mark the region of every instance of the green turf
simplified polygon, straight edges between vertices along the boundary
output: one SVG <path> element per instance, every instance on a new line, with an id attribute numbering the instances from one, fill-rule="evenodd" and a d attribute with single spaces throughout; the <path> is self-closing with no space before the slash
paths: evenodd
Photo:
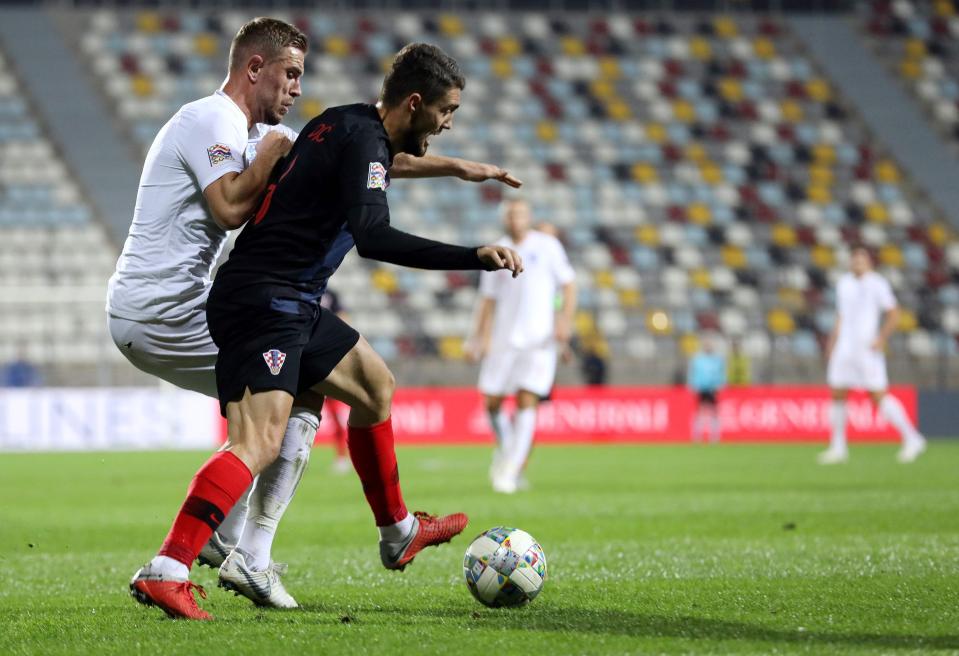
<path id="1" fill-rule="evenodd" d="M 276 557 L 291 564 L 287 586 L 304 607 L 296 611 L 262 611 L 216 587 L 212 571 L 200 569 L 196 579 L 211 592 L 204 606 L 218 618 L 214 624 L 169 621 L 159 611 L 138 606 L 127 596 L 127 580 L 161 542 L 191 474 L 206 456 L 196 453 L 0 455 L 0 654 L 192 654 L 355 653 L 400 654 L 770 653 L 775 652 L 856 653 L 959 652 L 959 442 L 932 444 L 929 453 L 911 467 L 895 464 L 893 447 L 857 447 L 849 465 L 829 468 L 814 465 L 814 448 L 783 446 L 541 448 L 530 468 L 533 491 L 513 497 L 495 496 L 485 483 L 488 451 L 474 448 L 419 448 L 400 451 L 406 498 L 413 508 L 470 513 L 469 534 L 421 555 L 405 573 L 388 573 L 379 566 L 374 528 L 355 477 L 331 474 L 329 451 L 319 450 L 277 538 Z M 462 556 L 470 537 L 497 523 L 516 525 L 536 536 L 548 555 L 550 577 L 541 596 L 526 609 L 490 610 L 473 601 L 462 579 Z"/>

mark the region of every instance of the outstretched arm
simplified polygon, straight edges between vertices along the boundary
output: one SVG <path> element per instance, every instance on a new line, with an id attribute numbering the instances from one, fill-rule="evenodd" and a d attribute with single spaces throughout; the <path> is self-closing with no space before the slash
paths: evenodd
<path id="1" fill-rule="evenodd" d="M 494 165 L 452 157 L 429 155 L 417 157 L 404 153 L 400 153 L 395 156 L 389 171 L 391 177 L 396 179 L 405 178 L 454 177 L 467 181 L 476 182 L 483 182 L 489 180 L 497 180 L 513 188 L 519 188 L 523 183 L 504 169 Z"/>
<path id="2" fill-rule="evenodd" d="M 347 222 L 355 240 L 357 251 L 362 257 L 415 268 L 441 270 L 491 270 L 508 269 L 516 276 L 523 271 L 521 258 L 517 252 L 503 246 L 463 247 L 427 239 L 398 230 L 389 225 L 389 214 L 386 205 L 358 205 L 348 209 Z"/>

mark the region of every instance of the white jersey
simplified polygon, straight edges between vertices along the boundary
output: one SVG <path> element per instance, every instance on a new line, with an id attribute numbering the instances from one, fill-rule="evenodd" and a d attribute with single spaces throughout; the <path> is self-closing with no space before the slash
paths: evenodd
<path id="1" fill-rule="evenodd" d="M 296 133 L 284 127 L 258 124 L 248 131 L 246 115 L 224 92 L 218 92 L 183 106 L 161 129 L 148 152 L 140 180 L 131 228 L 108 288 L 107 311 L 112 315 L 137 321 L 178 321 L 190 316 L 203 307 L 211 284 L 211 273 L 228 233 L 216 224 L 203 197 L 205 188 L 227 173 L 243 171 L 255 155 L 256 142 L 271 129 L 279 129 L 295 140 Z"/>
<path id="2" fill-rule="evenodd" d="M 516 244 L 508 237 L 501 238 L 496 243 L 515 249 L 523 259 L 524 272 L 514 279 L 509 271 L 483 272 L 480 279 L 480 294 L 485 298 L 495 299 L 496 303 L 492 327 L 491 342 L 494 348 L 519 348 L 542 347 L 552 342 L 556 307 L 556 298 L 559 287 L 573 281 L 575 276 L 564 249 L 556 238 L 534 230 L 529 232 L 520 244 Z"/>
<path id="3" fill-rule="evenodd" d="M 848 352 L 868 350 L 879 334 L 883 314 L 897 305 L 892 289 L 887 280 L 873 270 L 860 277 L 848 272 L 841 276 L 837 285 L 837 305 L 839 328 L 835 350 Z"/>

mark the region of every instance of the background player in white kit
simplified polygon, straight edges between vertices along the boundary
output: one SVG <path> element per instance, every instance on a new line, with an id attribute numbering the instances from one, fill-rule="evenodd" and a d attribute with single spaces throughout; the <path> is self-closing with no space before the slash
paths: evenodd
<path id="1" fill-rule="evenodd" d="M 902 441 L 902 447 L 898 454 L 898 461 L 905 463 L 914 461 L 926 448 L 926 441 L 911 423 L 900 401 L 887 393 L 888 384 L 884 351 L 888 339 L 896 327 L 898 316 L 896 299 L 887 280 L 874 270 L 871 253 L 865 247 L 855 247 L 851 255 L 851 270 L 840 277 L 836 288 L 837 318 L 828 345 L 829 360 L 827 377 L 832 393 L 830 412 L 832 434 L 829 448 L 818 456 L 821 464 L 835 464 L 845 462 L 848 458 L 846 439 L 846 401 L 850 388 L 867 390 L 882 414 L 899 431 Z"/>
<path id="2" fill-rule="evenodd" d="M 480 280 L 481 299 L 470 350 L 474 358 L 482 358 L 479 385 L 497 442 L 490 471 L 494 490 L 505 493 L 515 493 L 533 442 L 538 402 L 549 394 L 554 381 L 559 349 L 567 357 L 576 303 L 575 275 L 562 245 L 555 236 L 531 229 L 531 208 L 525 200 L 511 200 L 504 205 L 504 225 L 508 234 L 495 243 L 518 251 L 525 265 L 524 276 L 514 279 L 506 272 L 482 272 Z M 504 398 L 516 394 L 516 412 L 511 421 L 503 408 Z M 557 295 L 561 291 L 561 305 L 557 310 Z"/>
<path id="3" fill-rule="evenodd" d="M 230 230 L 242 226 L 259 204 L 273 166 L 289 151 L 297 134 L 279 124 L 299 95 L 307 38 L 291 24 L 260 17 L 242 26 L 231 44 L 228 78 L 220 91 L 185 106 L 160 130 L 146 157 L 130 232 L 108 288 L 109 329 L 116 344 L 135 367 L 181 387 L 216 397 L 214 366 L 218 351 L 209 334 L 205 311 L 211 272 Z M 248 512 L 244 498 L 223 521 L 199 556 L 202 563 L 221 567 L 220 577 L 260 605 L 295 607 L 297 602 L 285 591 L 270 555 L 277 524 L 288 505 L 308 461 L 323 398 L 299 398 L 291 414 L 279 458 L 252 484 Z M 520 183 L 497 167 L 447 158 L 398 158 L 390 173 L 394 178 L 454 175 L 470 180 L 497 179 L 514 187 Z M 170 575 L 182 574 L 177 566 L 170 562 Z"/>

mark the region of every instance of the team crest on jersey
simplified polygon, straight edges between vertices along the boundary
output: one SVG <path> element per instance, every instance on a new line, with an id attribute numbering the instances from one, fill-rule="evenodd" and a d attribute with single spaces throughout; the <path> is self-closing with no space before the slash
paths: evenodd
<path id="1" fill-rule="evenodd" d="M 388 186 L 387 176 L 385 167 L 379 162 L 371 162 L 369 165 L 368 186 L 367 184 L 368 189 L 380 189 L 385 191 Z"/>
<path id="2" fill-rule="evenodd" d="M 286 359 L 286 354 L 276 349 L 271 349 L 268 351 L 263 353 L 263 356 L 266 363 L 270 370 L 271 374 L 275 376 L 279 374 Z"/>
<path id="3" fill-rule="evenodd" d="M 220 164 L 225 161 L 234 159 L 231 151 L 229 147 L 219 143 L 215 143 L 215 144 L 207 148 L 208 155 L 211 167 Z"/>

